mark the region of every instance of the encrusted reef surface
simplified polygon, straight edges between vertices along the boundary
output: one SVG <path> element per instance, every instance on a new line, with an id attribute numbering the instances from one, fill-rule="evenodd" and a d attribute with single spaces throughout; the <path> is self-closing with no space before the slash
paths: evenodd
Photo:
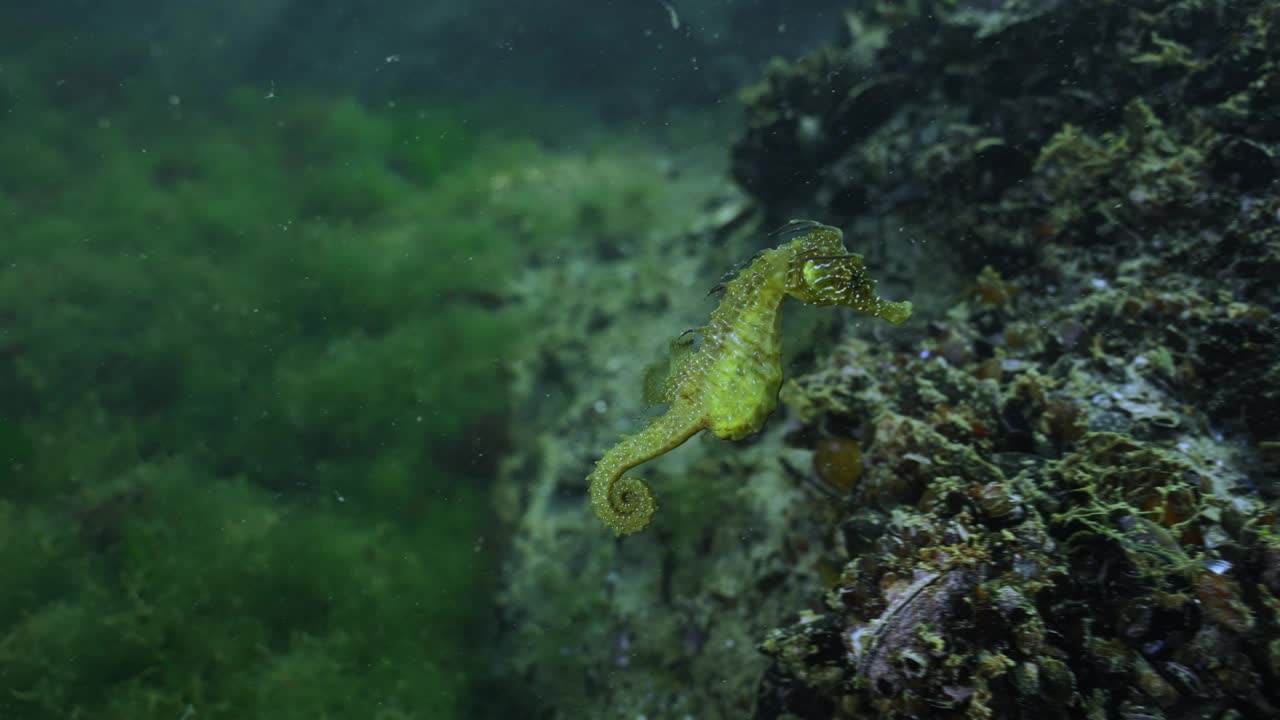
<path id="1" fill-rule="evenodd" d="M 721 187 L 673 216 L 626 254 L 531 281 L 530 287 L 595 287 L 555 301 L 564 320 L 520 368 L 528 408 L 548 408 L 539 393 L 559 393 L 554 412 L 537 411 L 546 433 L 508 462 L 502 499 L 516 530 L 503 620 L 510 626 L 510 682 L 527 688 L 545 717 L 850 718 L 1280 718 L 1280 320 L 1280 4 L 1262 2 L 918 2 L 881 3 L 846 16 L 845 40 L 769 70 L 744 96 L 748 118 L 732 150 L 732 175 L 750 197 L 748 205 Z M 585 473 L 602 450 L 640 416 L 639 367 L 707 309 L 689 305 L 698 283 L 764 244 L 762 228 L 787 217 L 812 217 L 844 228 L 848 244 L 917 307 L 901 329 L 853 322 L 792 333 L 781 410 L 761 436 L 748 444 L 701 443 L 654 463 L 664 503 L 651 529 L 617 543 L 585 506 Z"/>

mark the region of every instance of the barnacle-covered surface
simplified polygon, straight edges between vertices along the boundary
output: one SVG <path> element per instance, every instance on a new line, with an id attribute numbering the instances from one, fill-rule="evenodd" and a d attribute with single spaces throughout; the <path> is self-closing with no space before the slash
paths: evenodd
<path id="1" fill-rule="evenodd" d="M 925 320 L 910 348 L 852 338 L 823 360 L 824 368 L 784 386 L 783 401 L 795 414 L 790 444 L 812 448 L 834 426 L 861 444 L 865 472 L 821 537 L 835 567 L 825 608 L 769 633 L 760 648 L 773 659 L 756 706 L 757 718 L 1274 717 L 1280 714 L 1280 632 L 1274 441 L 1280 431 L 1276 261 L 1280 248 L 1276 81 L 1280 10 L 1274 3 L 1049 3 L 1010 22 L 960 22 L 978 3 L 916 3 L 850 17 L 862 35 L 772 72 L 750 95 L 752 123 L 735 147 L 735 174 L 768 209 L 846 215 L 856 225 L 873 211 L 908 238 L 921 238 L 971 278 L 946 312 Z M 781 132 L 801 96 L 854 114 L 859 90 L 836 87 L 814 66 L 863 62 L 859 77 L 882 83 L 895 68 L 905 84 L 862 115 L 879 119 L 851 136 L 830 106 L 807 109 L 818 119 L 808 135 L 834 143 L 810 159 L 805 187 L 773 187 L 757 180 L 791 171 L 803 148 L 769 146 L 801 135 Z M 867 35 L 880 50 L 853 52 Z"/>
<path id="2" fill-rule="evenodd" d="M 674 202 L 645 242 L 622 254 L 530 278 L 529 295 L 552 295 L 564 342 L 530 354 L 523 397 L 548 432 L 508 462 L 505 506 L 518 529 L 503 615 L 513 637 L 509 676 L 539 698 L 545 717 L 880 718 L 1267 718 L 1280 716 L 1280 411 L 1280 188 L 1280 10 L 1274 2 L 912 2 L 874 3 L 845 15 L 843 42 L 773 66 L 743 96 L 747 115 L 732 149 L 730 172 L 749 199 L 710 182 L 704 199 Z M 783 410 L 751 444 L 699 443 L 655 463 L 665 502 L 653 529 L 617 544 L 591 522 L 581 478 L 591 459 L 640 417 L 640 367 L 706 308 L 688 305 L 696 287 L 764 242 L 763 228 L 788 217 L 812 217 L 843 228 L 848 245 L 916 304 L 915 318 L 901 329 L 853 323 L 798 331 L 781 394 Z"/>

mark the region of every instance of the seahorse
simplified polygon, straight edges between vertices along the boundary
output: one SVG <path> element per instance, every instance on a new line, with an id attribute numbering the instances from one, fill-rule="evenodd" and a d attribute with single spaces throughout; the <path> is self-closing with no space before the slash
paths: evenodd
<path id="1" fill-rule="evenodd" d="M 698 330 L 700 344 L 684 338 L 673 343 L 670 371 L 654 399 L 670 407 L 636 434 L 624 437 L 601 457 L 589 477 L 590 504 L 605 526 L 619 536 L 638 532 L 649 525 L 657 509 L 651 488 L 641 479 L 623 474 L 640 464 L 673 450 L 704 429 L 723 439 L 739 440 L 759 432 L 775 409 L 783 375 L 781 360 L 781 306 L 788 296 L 810 305 L 850 307 L 897 324 L 911 317 L 912 303 L 880 299 L 860 255 L 848 253 L 840 229 L 811 221 L 793 220 L 773 234 L 783 240 L 779 246 L 762 252 L 723 287 L 723 296 L 706 325 Z"/>

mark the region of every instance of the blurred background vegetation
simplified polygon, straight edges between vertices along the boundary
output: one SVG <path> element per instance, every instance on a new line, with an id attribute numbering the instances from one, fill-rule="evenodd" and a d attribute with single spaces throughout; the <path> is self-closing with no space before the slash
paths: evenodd
<path id="1" fill-rule="evenodd" d="M 5 267 L 0 273 L 0 389 L 5 473 L 0 489 L 0 708 L 6 717 L 178 717 L 187 705 L 211 717 L 385 717 L 460 716 L 467 681 L 482 658 L 471 651 L 484 619 L 477 613 L 493 561 L 485 549 L 484 464 L 459 439 L 487 422 L 495 453 L 503 438 L 500 360 L 516 318 L 495 298 L 512 251 L 493 215 L 476 211 L 485 187 L 478 168 L 528 151 L 517 144 L 479 150 L 458 118 L 405 109 L 373 112 L 351 98 L 296 97 L 279 102 L 237 91 L 216 112 L 185 108 L 180 98 L 120 100 L 117 109 L 61 109 L 45 90 L 57 83 L 10 66 L 3 77 L 13 102 L 0 143 L 0 199 Z"/>

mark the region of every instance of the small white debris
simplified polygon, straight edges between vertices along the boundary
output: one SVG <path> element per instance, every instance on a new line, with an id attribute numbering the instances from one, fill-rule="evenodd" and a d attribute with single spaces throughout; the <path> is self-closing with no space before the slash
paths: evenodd
<path id="1" fill-rule="evenodd" d="M 1232 567 L 1232 563 L 1226 560 L 1220 559 L 1216 559 L 1203 562 L 1203 567 L 1216 575 L 1223 575 L 1230 571 Z"/>
<path id="2" fill-rule="evenodd" d="M 673 6 L 663 0 L 659 0 L 660 4 L 666 9 L 670 20 L 671 26 L 673 30 L 679 30 L 680 26 L 680 21 L 677 12 Z"/>

